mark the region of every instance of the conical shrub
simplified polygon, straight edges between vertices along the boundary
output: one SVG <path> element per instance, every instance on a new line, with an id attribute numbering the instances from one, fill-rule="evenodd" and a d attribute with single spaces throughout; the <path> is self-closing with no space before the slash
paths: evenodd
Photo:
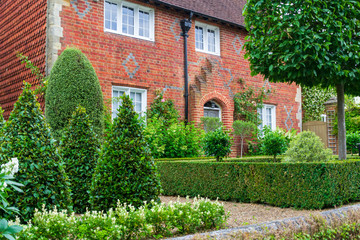
<path id="1" fill-rule="evenodd" d="M 74 209 L 75 213 L 84 213 L 89 205 L 89 195 L 92 178 L 96 165 L 97 160 L 99 156 L 99 151 L 100 145 L 92 126 L 89 118 L 84 107 L 78 106 L 73 114 L 68 126 L 65 130 L 60 145 L 60 151 L 64 161 L 66 172 L 68 175 L 71 183 L 72 197 Z"/>
<path id="2" fill-rule="evenodd" d="M 142 206 L 144 201 L 158 200 L 161 188 L 155 165 L 143 136 L 143 127 L 140 122 L 138 114 L 134 112 L 131 100 L 128 96 L 122 96 L 122 105 L 119 109 L 118 114 L 114 121 L 111 132 L 106 136 L 106 140 L 103 146 L 101 157 L 99 159 L 92 182 L 91 201 L 93 209 L 104 210 L 115 207 L 118 200 L 122 203 L 131 204 L 136 207 Z"/>
<path id="3" fill-rule="evenodd" d="M 33 215 L 35 208 L 40 209 L 44 203 L 47 208 L 52 208 L 55 206 L 59 209 L 68 209 L 71 203 L 68 177 L 65 173 L 62 160 L 56 150 L 50 129 L 43 116 L 40 109 L 40 105 L 37 101 L 35 96 L 30 88 L 32 86 L 26 82 L 23 91 L 18 100 L 15 104 L 10 116 L 3 129 L 2 140 L 2 144 L 0 150 L 0 162 L 3 164 L 13 157 L 17 157 L 19 161 L 19 171 L 15 176 L 17 182 L 24 184 L 23 193 L 15 192 L 10 193 L 9 200 L 16 207 L 20 210 L 23 220 L 29 220 Z"/>
<path id="4" fill-rule="evenodd" d="M 99 81 L 93 67 L 88 59 L 80 50 L 72 48 L 66 48 L 56 61 L 51 71 L 45 96 L 46 116 L 48 122 L 53 130 L 53 134 L 56 139 L 60 139 L 64 128 L 65 128 L 76 108 L 79 104 L 85 108 L 93 124 L 94 130 L 98 135 L 102 135 L 104 126 L 104 119 L 103 115 L 104 109 L 103 97 Z"/>

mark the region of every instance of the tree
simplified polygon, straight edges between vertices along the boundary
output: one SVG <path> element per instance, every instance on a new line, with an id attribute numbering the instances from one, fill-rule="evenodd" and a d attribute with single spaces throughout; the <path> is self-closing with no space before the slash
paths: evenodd
<path id="1" fill-rule="evenodd" d="M 214 156 L 216 157 L 216 161 L 222 161 L 223 158 L 231 153 L 232 140 L 230 136 L 229 137 L 229 132 L 223 129 L 223 127 L 218 128 L 213 131 L 210 131 L 206 133 L 204 138 L 203 141 L 203 147 L 204 151 L 207 156 Z"/>
<path id="2" fill-rule="evenodd" d="M 57 152 L 55 144 L 48 125 L 40 109 L 40 104 L 38 103 L 29 83 L 25 83 L 25 87 L 17 102 L 16 102 L 8 120 L 3 128 L 0 140 L 1 144 L 0 151 L 0 163 L 3 164 L 12 158 L 18 158 L 19 162 L 19 171 L 15 176 L 16 181 L 25 185 L 24 192 L 20 193 L 11 192 L 9 198 L 20 211 L 23 219 L 26 221 L 31 219 L 35 209 L 41 209 L 43 204 L 48 208 L 56 206 L 59 209 L 66 209 L 71 207 L 70 190 L 68 178 L 64 170 L 63 161 Z"/>
<path id="3" fill-rule="evenodd" d="M 97 164 L 93 177 L 90 197 L 93 208 L 97 210 L 102 210 L 116 207 L 118 199 L 121 203 L 131 204 L 136 207 L 143 205 L 145 201 L 158 200 L 161 188 L 156 168 L 147 143 L 143 136 L 143 126 L 140 121 L 139 117 L 133 109 L 132 101 L 129 96 L 125 95 L 122 98 L 122 104 L 112 126 L 111 132 L 106 136 L 101 155 Z"/>
<path id="4" fill-rule="evenodd" d="M 324 87 L 335 86 L 337 91 L 338 105 L 339 139 L 339 159 L 346 159 L 345 121 L 344 116 L 344 92 L 358 94 L 360 90 L 360 71 L 358 67 L 360 63 L 360 21 L 359 17 L 360 7 L 360 2 L 355 0 L 326 0 L 248 0 L 244 10 L 246 28 L 249 32 L 248 40 L 245 44 L 246 56 L 250 62 L 250 67 L 253 75 L 261 74 L 273 82 L 283 82 L 294 83 L 309 87 L 317 85 Z"/>
<path id="5" fill-rule="evenodd" d="M 249 122 L 237 120 L 233 122 L 234 134 L 240 136 L 241 142 L 241 159 L 243 155 L 243 142 L 245 138 L 250 136 L 257 128 L 255 124 L 253 122 Z"/>
<path id="6" fill-rule="evenodd" d="M 63 130 L 67 125 L 74 111 L 79 104 L 85 108 L 93 124 L 95 132 L 99 135 L 102 136 L 104 125 L 104 108 L 103 97 L 99 81 L 93 67 L 88 59 L 80 50 L 72 48 L 66 48 L 56 61 L 51 71 L 46 91 L 45 100 L 46 111 L 45 111 L 47 120 L 53 130 L 53 134 L 55 138 L 60 139 Z"/>
<path id="7" fill-rule="evenodd" d="M 88 193 L 91 187 L 92 176 L 94 172 L 99 154 L 100 145 L 92 126 L 89 118 L 84 107 L 78 106 L 74 112 L 68 126 L 65 128 L 60 145 L 60 153 L 63 158 L 65 165 L 65 170 L 69 177 L 71 185 L 72 194 L 72 198 L 74 206 L 74 211 L 77 213 L 84 213 L 89 205 L 89 195 Z"/>

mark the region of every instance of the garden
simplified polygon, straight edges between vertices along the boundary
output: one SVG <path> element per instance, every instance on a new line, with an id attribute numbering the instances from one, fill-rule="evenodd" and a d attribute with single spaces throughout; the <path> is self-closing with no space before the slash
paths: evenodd
<path id="1" fill-rule="evenodd" d="M 356 158 L 345 161 L 338 161 L 314 133 L 266 129 L 260 133 L 251 111 L 244 107 L 242 113 L 247 113 L 248 119 L 234 121 L 233 131 L 226 129 L 217 118 L 202 118 L 201 126 L 182 122 L 172 100 L 165 99 L 160 91 L 144 117 L 135 112 L 130 96 L 125 95 L 113 101 L 122 101 L 115 119 L 111 120 L 111 114 L 104 104 L 98 79 L 88 59 L 77 49 L 67 48 L 57 60 L 49 78 L 43 79 L 44 85 L 34 88 L 25 81 L 23 90 L 8 120 L 1 119 L 0 141 L 2 216 L 0 223 L 0 234 L 8 239 L 155 239 L 224 228 L 229 215 L 218 200 L 247 203 L 258 203 L 285 208 L 306 209 L 322 209 L 360 200 L 359 162 Z M 241 155 L 237 158 L 229 158 L 234 136 L 239 136 L 241 143 Z M 192 200 L 160 202 L 160 195 L 192 197 Z M 45 94 L 46 107 L 45 118 L 37 101 L 38 94 Z M 24 56 L 20 56 L 25 64 L 36 73 L 38 69 Z M 251 151 L 244 156 L 243 145 L 247 142 L 252 146 Z M 73 89 L 91 89 L 90 93 L 73 92 Z M 86 75 L 86 81 L 79 81 L 82 75 Z"/>

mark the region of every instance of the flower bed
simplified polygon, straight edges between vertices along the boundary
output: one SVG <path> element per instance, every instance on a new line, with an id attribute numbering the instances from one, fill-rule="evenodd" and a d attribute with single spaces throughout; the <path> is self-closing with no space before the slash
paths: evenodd
<path id="1" fill-rule="evenodd" d="M 88 211 L 81 216 L 77 216 L 73 213 L 69 214 L 65 211 L 58 211 L 56 209 L 49 211 L 44 208 L 40 212 L 36 211 L 32 220 L 28 225 L 23 225 L 24 229 L 17 237 L 18 240 L 60 239 L 64 240 L 77 239 L 139 239 L 160 238 L 177 234 L 185 234 L 203 230 L 219 228 L 225 225 L 226 217 L 223 205 L 217 202 L 212 202 L 207 199 L 200 199 L 195 199 L 192 204 L 189 200 L 185 203 L 178 202 L 172 202 L 168 204 L 164 204 L 152 202 L 137 209 L 132 206 L 118 204 L 115 210 L 110 209 L 107 213 L 94 211 Z"/>

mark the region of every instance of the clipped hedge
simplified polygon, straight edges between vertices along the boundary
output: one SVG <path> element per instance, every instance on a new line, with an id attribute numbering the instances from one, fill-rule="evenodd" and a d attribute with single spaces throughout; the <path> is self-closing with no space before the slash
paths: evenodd
<path id="1" fill-rule="evenodd" d="M 163 195 L 198 196 L 198 195 L 214 199 L 229 200 L 243 202 L 259 202 L 281 207 L 291 207 L 309 209 L 320 209 L 333 206 L 338 206 L 351 201 L 360 200 L 360 160 L 350 160 L 346 161 L 336 161 L 325 163 L 242 163 L 225 162 L 221 163 L 215 162 L 186 161 L 176 162 L 164 161 L 156 163 L 161 177 L 161 183 L 164 191 Z"/>

